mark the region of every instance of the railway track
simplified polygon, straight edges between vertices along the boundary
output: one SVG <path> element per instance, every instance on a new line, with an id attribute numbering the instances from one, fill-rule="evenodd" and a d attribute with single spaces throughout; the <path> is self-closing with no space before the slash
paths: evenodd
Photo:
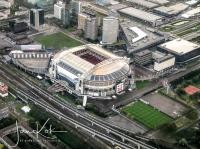
<path id="1" fill-rule="evenodd" d="M 17 88 L 17 92 L 23 96 L 25 96 L 28 100 L 32 101 L 36 104 L 44 108 L 48 111 L 52 113 L 60 118 L 65 121 L 67 121 L 75 125 L 75 127 L 79 127 L 93 134 L 93 135 L 108 141 L 119 146 L 123 148 L 138 148 L 151 149 L 155 148 L 151 146 L 144 142 L 144 140 L 142 141 L 137 137 L 131 137 L 123 133 L 117 128 L 116 127 L 104 122 L 103 121 L 85 113 L 77 110 L 75 107 L 69 104 L 61 102 L 61 101 L 31 82 L 29 80 L 22 78 L 15 73 L 15 74 L 9 69 L 7 67 L 0 65 L 1 70 L 0 74 L 3 74 L 0 76 L 11 83 L 15 80 L 13 85 Z"/>

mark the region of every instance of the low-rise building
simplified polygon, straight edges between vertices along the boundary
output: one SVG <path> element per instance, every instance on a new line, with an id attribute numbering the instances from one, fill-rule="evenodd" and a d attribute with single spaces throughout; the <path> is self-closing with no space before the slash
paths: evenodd
<path id="1" fill-rule="evenodd" d="M 194 59 L 200 56 L 200 45 L 196 44 L 186 40 L 182 39 L 178 38 L 180 39 L 175 39 L 171 41 L 165 43 L 158 46 L 158 50 L 162 52 L 169 53 L 175 56 L 177 64 L 178 63 L 184 63 L 192 59 Z"/>
<path id="2" fill-rule="evenodd" d="M 174 67 L 175 63 L 175 58 L 174 56 L 170 54 L 167 54 L 163 56 L 155 59 L 154 63 L 154 67 L 153 69 L 157 72 L 164 71 L 169 69 L 173 67 Z"/>
<path id="3" fill-rule="evenodd" d="M 3 97 L 9 96 L 8 95 L 8 87 L 5 83 L 1 82 L 0 83 L 0 96 Z"/>
<path id="4" fill-rule="evenodd" d="M 171 17 L 169 16 L 172 16 L 177 15 L 188 8 L 189 6 L 187 4 L 179 3 L 174 5 L 168 6 L 163 6 L 156 8 L 154 8 L 154 11 L 159 14 L 162 15 Z"/>
<path id="5" fill-rule="evenodd" d="M 164 23 L 163 20 L 164 18 L 163 17 L 156 14 L 145 11 L 131 7 L 126 7 L 128 8 L 120 9 L 119 12 L 120 14 L 125 17 L 139 21 L 140 21 L 146 24 L 153 26 L 158 26 L 163 24 Z"/>
<path id="6" fill-rule="evenodd" d="M 145 50 L 134 54 L 134 60 L 137 64 L 141 65 L 145 65 L 151 63 L 152 61 L 152 52 L 149 50 L 147 49 Z"/>

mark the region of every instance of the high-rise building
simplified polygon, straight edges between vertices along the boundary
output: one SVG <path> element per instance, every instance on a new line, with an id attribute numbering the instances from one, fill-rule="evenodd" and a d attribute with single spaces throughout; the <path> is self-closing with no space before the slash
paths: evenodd
<path id="1" fill-rule="evenodd" d="M 110 16 L 109 17 L 105 17 L 103 20 L 102 38 L 102 44 L 112 44 L 116 42 L 117 40 L 119 28 L 119 22 L 118 18 Z"/>
<path id="2" fill-rule="evenodd" d="M 95 40 L 97 39 L 98 31 L 98 25 L 96 17 L 88 17 L 86 20 L 84 34 L 84 36 L 86 39 Z"/>
<path id="3" fill-rule="evenodd" d="M 89 16 L 90 15 L 88 15 L 84 13 L 79 13 L 78 16 L 78 29 L 80 29 L 84 30 L 85 28 L 86 21 Z"/>
<path id="4" fill-rule="evenodd" d="M 76 14 L 77 16 L 79 12 L 80 14 L 81 6 L 81 2 L 77 0 L 73 0 L 70 2 L 71 8 L 72 13 Z"/>
<path id="5" fill-rule="evenodd" d="M 69 26 L 70 24 L 71 18 L 70 14 L 71 16 L 70 11 L 70 10 L 66 8 L 65 8 L 63 12 L 63 18 L 62 19 L 64 27 L 65 26 Z"/>
<path id="6" fill-rule="evenodd" d="M 54 5 L 54 17 L 61 20 L 63 18 L 65 9 L 65 3 L 61 2 L 63 1 L 59 1 L 55 4 Z"/>
<path id="7" fill-rule="evenodd" d="M 35 5 L 40 8 L 46 10 L 44 11 L 52 10 L 54 5 L 55 0 L 26 0 L 27 2 L 33 5 Z"/>
<path id="8" fill-rule="evenodd" d="M 30 25 L 36 29 L 39 29 L 43 24 L 44 26 L 44 10 L 42 9 L 31 9 L 30 12 L 29 17 L 30 21 Z"/>
<path id="9" fill-rule="evenodd" d="M 104 6 L 110 4 L 110 0 L 96 0 L 96 4 L 101 5 L 99 6 Z"/>

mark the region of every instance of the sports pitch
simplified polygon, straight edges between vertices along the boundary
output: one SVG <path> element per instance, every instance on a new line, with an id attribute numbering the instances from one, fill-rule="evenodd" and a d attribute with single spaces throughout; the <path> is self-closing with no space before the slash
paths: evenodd
<path id="1" fill-rule="evenodd" d="M 64 47 L 66 47 L 70 48 L 75 47 L 83 44 L 78 41 L 64 34 L 65 33 L 57 32 L 59 33 L 55 33 L 50 35 L 44 36 L 40 36 L 35 39 L 35 40 L 44 45 L 45 45 L 46 48 L 61 49 Z"/>
<path id="2" fill-rule="evenodd" d="M 173 119 L 167 115 L 148 105 L 140 101 L 138 101 L 134 103 L 123 108 L 122 111 L 128 117 L 139 122 L 145 126 L 151 129 L 156 129 L 164 124 L 166 124 L 172 121 Z"/>

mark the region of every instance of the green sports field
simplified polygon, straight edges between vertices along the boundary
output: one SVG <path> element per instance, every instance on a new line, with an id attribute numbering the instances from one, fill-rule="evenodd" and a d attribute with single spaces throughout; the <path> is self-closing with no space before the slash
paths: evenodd
<path id="1" fill-rule="evenodd" d="M 55 33 L 50 35 L 44 36 L 40 36 L 35 39 L 35 40 L 44 45 L 45 45 L 46 48 L 61 49 L 64 47 L 66 47 L 70 48 L 75 47 L 83 44 L 78 41 L 64 34 L 65 33 L 57 32 L 59 33 Z"/>
<path id="2" fill-rule="evenodd" d="M 160 112 L 156 109 L 155 109 L 149 105 L 146 104 L 140 101 L 138 101 L 134 103 L 123 108 L 122 111 L 128 117 L 139 122 L 145 126 L 151 129 L 155 129 L 164 124 L 171 122 L 173 119 L 167 115 L 161 112 Z"/>

